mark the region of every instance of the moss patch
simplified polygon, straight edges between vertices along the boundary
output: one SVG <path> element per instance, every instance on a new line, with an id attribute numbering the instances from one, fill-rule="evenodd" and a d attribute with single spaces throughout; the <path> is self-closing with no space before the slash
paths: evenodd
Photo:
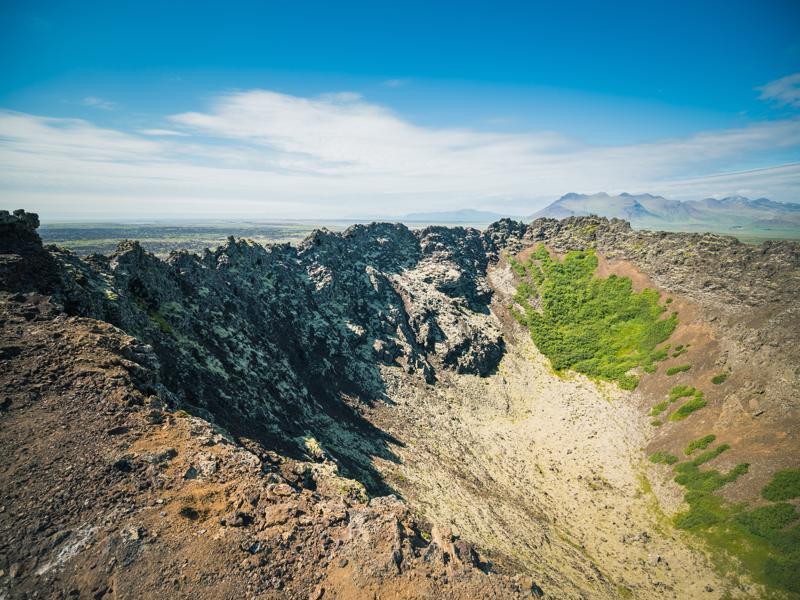
<path id="1" fill-rule="evenodd" d="M 667 401 L 663 401 L 653 406 L 650 413 L 651 416 L 658 416 L 666 410 L 669 407 L 670 403 L 667 399 Z"/>
<path id="2" fill-rule="evenodd" d="M 672 357 L 675 358 L 680 356 L 688 351 L 689 344 L 685 345 L 680 345 L 676 346 L 674 351 L 672 353 Z"/>
<path id="3" fill-rule="evenodd" d="M 728 376 L 728 373 L 720 373 L 722 374 L 715 375 L 711 380 L 713 384 L 718 385 L 719 385 L 725 382 Z"/>
<path id="4" fill-rule="evenodd" d="M 725 564 L 734 574 L 744 567 L 756 581 L 763 584 L 784 599 L 783 593 L 800 593 L 800 526 L 797 522 L 800 518 L 794 505 L 783 502 L 747 510 L 746 505 L 728 503 L 715 492 L 748 471 L 748 464 L 739 464 L 727 473 L 712 469 L 704 470 L 699 467 L 729 450 L 727 443 L 697 455 L 693 460 L 679 463 L 673 467 L 676 482 L 685 487 L 685 499 L 690 509 L 674 516 L 675 527 L 691 531 L 705 539 L 718 557 L 721 564 Z M 799 490 L 783 491 L 792 489 L 793 476 L 783 475 L 788 471 L 800 474 L 800 470 L 785 470 L 765 488 L 769 497 L 781 497 Z M 697 449 L 705 449 L 713 440 L 706 436 L 687 445 L 687 455 Z"/>
<path id="5" fill-rule="evenodd" d="M 706 449 L 708 446 L 716 440 L 716 435 L 710 434 L 694 440 L 689 443 L 686 447 L 684 451 L 685 456 L 691 455 L 694 451 L 699 449 L 702 450 Z"/>
<path id="6" fill-rule="evenodd" d="M 690 397 L 692 399 L 682 405 L 670 416 L 670 420 L 675 421 L 684 419 L 693 412 L 702 408 L 706 405 L 706 401 L 703 396 L 703 392 L 693 387 L 680 385 L 671 388 L 668 399 L 653 406 L 650 413 L 651 416 L 658 416 L 668 409 L 671 404 L 682 398 Z"/>
<path id="7" fill-rule="evenodd" d="M 680 365 L 671 367 L 666 370 L 666 374 L 670 377 L 679 373 L 688 371 L 692 368 L 690 364 Z"/>
<path id="8" fill-rule="evenodd" d="M 678 462 L 678 458 L 671 454 L 660 451 L 654 453 L 649 457 L 650 461 L 656 464 L 663 464 L 670 465 L 674 464 Z"/>
<path id="9" fill-rule="evenodd" d="M 615 382 L 624 389 L 633 390 L 639 382 L 638 376 L 629 372 L 634 369 L 654 370 L 654 361 L 666 359 L 666 351 L 657 349 L 657 345 L 669 338 L 677 324 L 676 313 L 664 318 L 666 307 L 659 305 L 659 293 L 651 288 L 635 293 L 629 278 L 612 275 L 604 279 L 593 276 L 598 263 L 594 252 L 590 250 L 569 252 L 562 262 L 553 258 L 541 244 L 526 264 L 512 263 L 512 268 L 519 274 L 524 269 L 523 280 L 518 288 L 514 300 L 524 311 L 513 310 L 515 317 L 528 328 L 537 347 L 549 360 L 556 371 L 571 369 L 589 376 Z M 532 300 L 540 299 L 541 312 L 533 307 Z"/>
<path id="10" fill-rule="evenodd" d="M 694 398 L 681 405 L 679 408 L 670 415 L 670 420 L 675 421 L 684 419 L 694 412 L 706 406 L 707 402 L 703 397 L 701 392 L 701 395 Z"/>
<path id="11" fill-rule="evenodd" d="M 772 480 L 763 488 L 762 495 L 765 499 L 773 501 L 782 501 L 800 497 L 800 469 L 785 469 L 775 473 Z"/>
<path id="12" fill-rule="evenodd" d="M 697 388 L 681 385 L 671 387 L 669 394 L 669 401 L 674 402 L 679 399 L 686 397 L 690 397 L 695 396 L 698 392 Z"/>

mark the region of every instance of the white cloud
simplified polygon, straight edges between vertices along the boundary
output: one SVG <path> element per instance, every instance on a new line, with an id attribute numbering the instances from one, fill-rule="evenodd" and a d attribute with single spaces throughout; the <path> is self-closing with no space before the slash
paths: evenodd
<path id="1" fill-rule="evenodd" d="M 164 137 L 165 136 L 186 136 L 187 134 L 182 132 L 168 129 L 151 128 L 137 130 L 137 133 L 148 136 Z"/>
<path id="2" fill-rule="evenodd" d="M 800 73 L 795 73 L 771 82 L 757 89 L 761 92 L 760 99 L 774 101 L 781 105 L 800 108 Z"/>
<path id="3" fill-rule="evenodd" d="M 355 92 L 336 92 L 323 94 L 318 98 L 321 100 L 333 103 L 345 103 L 358 101 L 362 99 L 362 95 Z"/>
<path id="4" fill-rule="evenodd" d="M 82 99 L 81 103 L 82 105 L 97 108 L 104 110 L 113 110 L 117 107 L 116 103 L 97 97 L 90 96 Z"/>
<path id="5" fill-rule="evenodd" d="M 523 133 L 490 133 L 470 129 L 418 127 L 385 108 L 348 93 L 305 98 L 261 90 L 220 95 L 207 110 L 166 117 L 179 129 L 145 129 L 136 134 L 102 128 L 84 120 L 54 119 L 0 110 L 0 204 L 10 203 L 60 217 L 83 210 L 98 217 L 194 216 L 327 217 L 386 214 L 463 207 L 494 208 L 526 214 L 568 191 L 648 191 L 683 198 L 740 193 L 797 201 L 800 197 L 800 165 L 775 166 L 782 151 L 800 147 L 800 118 L 757 123 L 744 128 L 704 132 L 690 137 L 624 146 L 587 146 L 553 132 Z M 747 164 L 766 168 L 743 168 Z"/>

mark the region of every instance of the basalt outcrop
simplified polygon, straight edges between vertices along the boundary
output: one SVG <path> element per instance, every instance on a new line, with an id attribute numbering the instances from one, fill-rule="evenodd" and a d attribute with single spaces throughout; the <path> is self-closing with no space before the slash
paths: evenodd
<path id="1" fill-rule="evenodd" d="M 133 241 L 123 241 L 112 255 L 83 257 L 40 242 L 35 214 L 0 211 L 0 389 L 2 440 L 0 523 L 0 597 L 83 597 L 434 598 L 615 597 L 620 588 L 582 548 L 556 539 L 555 520 L 547 517 L 548 495 L 513 464 L 501 467 L 533 487 L 505 492 L 500 484 L 487 507 L 462 507 L 476 535 L 461 538 L 442 517 L 448 511 L 428 505 L 402 480 L 386 479 L 392 465 L 400 465 L 406 443 L 426 437 L 425 427 L 436 426 L 434 453 L 457 441 L 451 469 L 471 493 L 492 483 L 491 463 L 510 446 L 488 447 L 486 460 L 468 464 L 467 432 L 434 399 L 480 406 L 482 392 L 507 383 L 501 365 L 520 336 L 506 314 L 513 274 L 505 259 L 543 242 L 555 252 L 592 247 L 608 261 L 633 265 L 660 287 L 686 299 L 701 318 L 722 328 L 708 365 L 748 374 L 730 400 L 745 406 L 754 397 L 769 397 L 771 404 L 761 423 L 795 418 L 797 363 L 786 356 L 786 348 L 800 340 L 800 247 L 788 241 L 749 246 L 723 236 L 633 231 L 627 222 L 593 217 L 498 222 L 485 229 L 434 227 L 414 231 L 398 224 L 356 225 L 339 234 L 319 229 L 297 246 L 259 244 L 235 238 L 200 255 L 177 251 L 162 261 Z M 518 545 L 496 535 L 513 535 L 512 519 L 521 517 L 544 524 L 535 531 L 526 523 L 526 551 L 511 557 Z M 646 599 L 669 588 L 647 584 L 653 575 L 643 566 L 642 581 L 630 585 Z M 509 520 L 498 530 L 480 529 L 486 514 Z M 540 499 L 516 513 L 505 511 L 510 497 L 521 506 L 529 496 Z M 486 402 L 503 404 L 505 391 Z M 565 573 L 548 575 L 563 562 Z"/>

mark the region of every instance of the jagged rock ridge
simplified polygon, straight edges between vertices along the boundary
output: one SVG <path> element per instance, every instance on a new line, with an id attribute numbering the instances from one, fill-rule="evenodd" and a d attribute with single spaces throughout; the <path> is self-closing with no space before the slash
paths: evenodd
<path id="1" fill-rule="evenodd" d="M 304 498 L 292 504 L 280 535 L 292 531 L 298 543 L 293 560 L 305 556 L 301 547 L 316 540 L 291 529 L 326 501 L 341 502 L 354 528 L 365 517 L 357 516 L 365 485 L 372 496 L 393 492 L 374 467 L 374 461 L 396 462 L 395 449 L 403 443 L 378 429 L 364 416 L 371 403 L 393 402 L 396 395 L 387 385 L 386 368 L 405 386 L 436 387 L 438 379 L 459 375 L 492 375 L 504 354 L 505 343 L 500 323 L 490 309 L 494 293 L 487 274 L 502 257 L 543 241 L 556 251 L 593 247 L 606 255 L 643 264 L 659 283 L 701 303 L 728 312 L 768 305 L 775 326 L 762 336 L 759 343 L 781 345 L 797 338 L 798 245 L 786 242 L 749 246 L 721 236 L 633 232 L 627 222 L 593 217 L 536 220 L 530 225 L 504 219 L 485 229 L 431 227 L 417 232 L 393 223 L 355 226 L 340 234 L 317 230 L 298 247 L 259 244 L 235 239 L 200 256 L 178 251 L 163 261 L 143 251 L 136 242 L 123 242 L 113 255 L 81 258 L 57 248 L 40 246 L 33 215 L 0 213 L 0 279 L 8 340 L 3 357 L 14 361 L 3 384 L 13 410 L 62 410 L 48 390 L 68 396 L 73 413 L 85 403 L 100 407 L 103 421 L 79 422 L 98 437 L 95 445 L 82 448 L 89 455 L 113 448 L 113 485 L 129 485 L 116 471 L 141 473 L 152 502 L 164 485 L 179 490 L 204 477 L 216 484 L 241 477 L 244 488 L 264 486 L 263 474 L 272 473 L 270 484 L 286 483 Z M 202 455 L 202 447 L 179 448 L 193 459 L 152 470 L 140 456 L 125 458 L 128 431 L 147 440 L 165 421 L 172 440 L 181 434 L 180 410 L 191 416 L 202 438 L 219 434 L 258 466 L 249 474 L 216 469 L 228 459 Z M 453 597 L 473 597 L 480 585 L 501 597 L 541 595 L 539 586 L 482 574 L 492 569 L 461 542 L 446 555 L 463 557 L 465 587 L 450 590 Z M 428 551 L 421 526 L 402 514 L 400 534 L 392 537 L 390 559 L 402 548 L 408 565 L 457 539 L 439 530 L 435 549 Z M 61 388 L 43 385 L 25 373 L 44 367 L 51 383 L 65 372 L 56 348 L 72 354 L 78 346 L 73 333 L 103 347 L 127 333 L 113 357 L 92 362 L 103 354 L 89 345 Z M 10 522 L 8 532 L 24 523 L 27 555 L 16 567 L 29 574 L 54 551 L 51 524 Z M 300 597 L 308 591 L 296 562 L 275 580 L 251 584 L 269 597 Z M 254 519 L 256 530 L 269 529 L 261 515 L 274 510 L 256 501 L 257 510 L 245 507 L 246 494 L 238 488 L 223 492 L 234 523 Z M 120 362 L 132 375 L 113 386 L 99 374 Z M 78 507 L 66 519 L 73 533 L 86 516 Z M 351 558 L 363 552 L 375 538 L 365 538 L 362 546 L 345 546 Z M 58 346 L 50 342 L 26 343 L 35 333 L 62 340 Z M 385 519 L 391 511 L 376 501 L 372 518 Z M 281 542 L 261 542 L 281 554 L 292 537 Z M 89 367 L 91 386 L 82 391 L 83 363 Z M 110 541 L 129 535 L 108 524 Z M 278 583 L 294 586 L 289 596 L 276 591 Z M 117 396 L 106 397 L 108 385 L 120 388 Z M 410 572 L 425 572 L 425 559 Z M 74 566 L 80 578 L 88 564 Z M 166 589 L 153 581 L 149 591 Z M 119 580 L 113 590 L 132 585 Z M 122 493 L 108 507 L 118 507 Z M 197 512 L 195 501 L 184 505 Z M 31 481 L 32 470 L 20 476 Z M 784 393 L 778 380 L 774 392 Z"/>

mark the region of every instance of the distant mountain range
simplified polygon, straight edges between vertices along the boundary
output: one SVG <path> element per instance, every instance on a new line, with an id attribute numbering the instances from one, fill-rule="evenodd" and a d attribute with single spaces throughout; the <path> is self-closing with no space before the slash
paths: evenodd
<path id="1" fill-rule="evenodd" d="M 542 217 L 561 219 L 570 216 L 584 216 L 593 214 L 610 218 L 614 217 L 629 220 L 634 228 L 665 229 L 695 231 L 703 230 L 723 232 L 734 232 L 741 231 L 767 237 L 774 231 L 788 233 L 779 237 L 800 237 L 800 204 L 781 203 L 764 198 L 752 200 L 742 196 L 733 196 L 720 199 L 710 198 L 693 201 L 679 201 L 649 194 L 634 195 L 626 193 L 615 195 L 600 193 L 590 195 L 570 193 L 530 216 L 529 220 Z"/>
<path id="2" fill-rule="evenodd" d="M 476 224 L 484 223 L 488 224 L 499 220 L 510 215 L 472 209 L 461 209 L 449 211 L 418 213 L 413 213 L 402 216 L 397 220 L 407 223 L 426 223 L 449 224 L 471 223 Z"/>
<path id="3" fill-rule="evenodd" d="M 750 199 L 743 196 L 731 196 L 720 199 L 710 198 L 688 201 L 680 201 L 646 193 L 637 195 L 626 193 L 612 195 L 603 192 L 594 194 L 568 193 L 543 209 L 525 217 L 472 209 L 461 209 L 448 211 L 411 213 L 396 219 L 407 224 L 486 225 L 505 217 L 528 222 L 541 217 L 561 219 L 566 217 L 595 215 L 628 220 L 635 229 L 699 232 L 707 231 L 735 235 L 743 239 L 762 239 L 779 238 L 800 239 L 800 204 L 776 202 L 766 198 Z"/>

